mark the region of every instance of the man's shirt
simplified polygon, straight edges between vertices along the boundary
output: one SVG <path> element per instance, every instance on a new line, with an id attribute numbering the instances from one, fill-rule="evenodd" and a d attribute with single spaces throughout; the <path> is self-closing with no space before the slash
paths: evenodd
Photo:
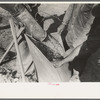
<path id="1" fill-rule="evenodd" d="M 68 9 L 67 13 L 69 20 L 68 29 L 68 33 L 66 37 L 66 41 L 69 47 L 76 47 L 82 43 L 87 40 L 87 36 L 86 35 L 90 30 L 92 22 L 93 24 L 94 16 L 92 16 L 91 11 L 93 7 L 93 4 L 72 4 L 74 5 L 70 5 Z"/>

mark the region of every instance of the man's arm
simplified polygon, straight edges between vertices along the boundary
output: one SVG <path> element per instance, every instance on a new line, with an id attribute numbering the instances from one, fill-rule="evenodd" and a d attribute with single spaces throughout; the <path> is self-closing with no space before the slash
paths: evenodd
<path id="1" fill-rule="evenodd" d="M 73 10 L 73 6 L 75 5 L 71 4 L 70 4 L 67 10 L 63 19 L 62 25 L 64 22 L 67 26 L 69 20 L 70 20 Z"/>
<path id="2" fill-rule="evenodd" d="M 71 17 L 73 9 L 73 4 L 70 4 L 66 12 L 65 13 L 62 23 L 58 28 L 58 33 L 61 34 L 61 33 L 64 29 L 66 25 L 67 25 Z"/>
<path id="3" fill-rule="evenodd" d="M 55 68 L 56 67 L 59 67 L 65 63 L 71 62 L 79 53 L 80 50 L 83 43 L 81 44 L 74 49 L 66 58 L 61 61 L 60 61 L 56 63 L 54 63 Z"/>

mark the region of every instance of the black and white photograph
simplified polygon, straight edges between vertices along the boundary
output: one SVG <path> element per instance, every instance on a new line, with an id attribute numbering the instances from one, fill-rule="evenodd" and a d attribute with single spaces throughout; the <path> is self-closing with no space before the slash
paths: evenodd
<path id="1" fill-rule="evenodd" d="M 28 82 L 32 83 L 51 82 L 69 82 L 73 83 L 79 82 L 77 83 L 90 82 L 100 82 L 100 3 L 65 3 L 10 3 L 0 3 L 0 83 L 13 83 Z"/>

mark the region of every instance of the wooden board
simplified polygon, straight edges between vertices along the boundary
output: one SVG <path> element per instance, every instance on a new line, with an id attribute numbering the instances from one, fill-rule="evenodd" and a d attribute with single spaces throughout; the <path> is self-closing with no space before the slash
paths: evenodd
<path id="1" fill-rule="evenodd" d="M 32 43 L 30 39 L 25 35 L 26 39 L 27 42 L 30 50 L 31 55 L 35 64 L 37 70 L 39 82 L 61 82 L 61 80 L 59 74 L 58 75 L 57 71 L 50 62 L 49 60 L 48 62 L 48 60 L 41 52 L 34 44 L 35 43 Z"/>
<path id="2" fill-rule="evenodd" d="M 70 71 L 69 68 L 69 63 L 66 63 L 61 66 L 62 67 L 56 68 L 56 69 L 58 73 L 60 76 L 61 81 L 63 82 L 67 82 L 71 79 L 72 73 L 71 69 Z"/>

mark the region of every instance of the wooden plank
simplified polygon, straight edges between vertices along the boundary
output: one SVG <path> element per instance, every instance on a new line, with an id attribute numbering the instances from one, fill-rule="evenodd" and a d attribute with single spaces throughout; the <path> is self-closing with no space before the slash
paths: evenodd
<path id="1" fill-rule="evenodd" d="M 35 64 L 37 70 L 39 82 L 61 82 L 62 81 L 60 77 L 58 72 L 57 71 L 55 67 L 54 69 L 54 67 L 50 61 L 48 61 L 48 60 L 41 52 L 34 44 L 35 43 L 31 43 L 33 42 L 25 35 L 25 37 L 29 47 L 31 55 Z"/>
<path id="2" fill-rule="evenodd" d="M 22 77 L 22 81 L 25 82 L 25 78 L 23 66 L 21 56 L 19 49 L 17 38 L 17 35 L 15 34 L 17 34 L 15 29 L 13 19 L 11 17 L 9 20 L 10 24 L 13 37 L 14 40 L 17 53 L 19 62 L 20 65 L 19 65 Z"/>
<path id="3" fill-rule="evenodd" d="M 56 69 L 59 74 L 62 81 L 63 82 L 67 82 L 71 79 L 72 73 L 71 69 L 70 71 L 69 68 L 69 63 L 66 63 L 61 66 L 62 67 L 56 68 Z"/>

